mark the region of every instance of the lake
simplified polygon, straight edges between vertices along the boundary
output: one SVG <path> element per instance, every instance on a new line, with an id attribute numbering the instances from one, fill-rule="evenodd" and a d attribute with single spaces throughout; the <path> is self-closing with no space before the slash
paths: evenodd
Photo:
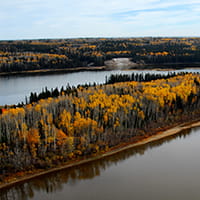
<path id="1" fill-rule="evenodd" d="M 22 183 L 16 185 L 8 189 L 0 191 L 0 199 L 3 200 L 63 200 L 94 200 L 130 200 L 128 199 L 145 200 L 149 199 L 154 200 L 167 200 L 171 199 L 178 200 L 199 200 L 200 196 L 200 192 L 199 188 L 200 182 L 200 161 L 199 157 L 200 147 L 199 143 L 200 139 L 200 128 L 192 128 L 194 129 L 185 130 L 178 134 L 135 148 L 130 149 L 102 159 L 47 175 Z"/>
<path id="2" fill-rule="evenodd" d="M 168 71 L 153 71 L 155 70 L 150 71 L 146 70 L 140 71 L 128 71 L 117 70 L 113 71 L 90 71 L 61 74 L 50 75 L 20 76 L 14 76 L 0 77 L 0 105 L 8 105 L 21 103 L 22 101 L 25 102 L 25 96 L 29 97 L 31 92 L 35 92 L 39 93 L 46 87 L 49 89 L 58 87 L 59 89 L 63 86 L 65 87 L 67 84 L 76 86 L 79 84 L 92 83 L 96 82 L 97 83 L 104 83 L 107 75 L 116 74 L 132 74 L 133 72 L 138 73 L 164 73 L 168 74 Z M 186 71 L 191 72 L 200 72 L 200 69 L 189 69 L 187 70 L 176 70 L 176 72 Z"/>

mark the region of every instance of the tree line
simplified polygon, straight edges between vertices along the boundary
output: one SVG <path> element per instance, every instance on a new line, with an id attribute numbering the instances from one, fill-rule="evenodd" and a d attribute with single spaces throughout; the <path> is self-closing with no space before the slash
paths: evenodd
<path id="1" fill-rule="evenodd" d="M 112 74 L 108 77 L 106 77 L 106 81 L 105 84 L 111 84 L 119 82 L 128 82 L 133 81 L 142 82 L 146 82 L 154 80 L 162 79 L 166 79 L 179 75 L 184 75 L 189 73 L 187 72 L 180 72 L 178 73 L 174 72 L 170 72 L 166 74 L 154 74 L 148 73 L 142 74 L 144 73 L 137 74 L 139 73 L 125 74 Z"/>

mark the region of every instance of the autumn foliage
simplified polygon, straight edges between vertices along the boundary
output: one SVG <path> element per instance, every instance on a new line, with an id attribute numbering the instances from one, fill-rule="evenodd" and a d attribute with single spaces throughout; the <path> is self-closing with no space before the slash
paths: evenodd
<path id="1" fill-rule="evenodd" d="M 18 73 L 37 70 L 49 70 L 64 69 L 80 67 L 103 66 L 105 62 L 114 58 L 128 58 L 135 63 L 136 63 L 135 68 L 153 68 L 157 67 L 162 68 L 183 68 L 189 66 L 198 67 L 200 62 L 199 52 L 200 54 L 200 38 L 175 38 L 146 37 L 142 38 L 99 38 L 65 39 L 30 40 L 12 41 L 0 41 L 0 73 L 4 72 L 8 74 L 12 72 L 18 72 Z"/>
<path id="2" fill-rule="evenodd" d="M 132 81 L 86 87 L 79 87 L 70 93 L 65 93 L 55 98 L 42 99 L 37 102 L 20 107 L 7 109 L 0 115 L 0 173 L 4 174 L 10 171 L 19 171 L 37 168 L 48 168 L 63 162 L 67 162 L 71 160 L 101 153 L 123 142 L 128 142 L 138 136 L 145 135 L 151 130 L 179 122 L 197 117 L 200 112 L 199 108 L 200 104 L 200 75 L 196 74 L 187 74 L 185 75 L 178 75 L 170 78 L 155 80 L 147 82 L 138 82 Z"/>

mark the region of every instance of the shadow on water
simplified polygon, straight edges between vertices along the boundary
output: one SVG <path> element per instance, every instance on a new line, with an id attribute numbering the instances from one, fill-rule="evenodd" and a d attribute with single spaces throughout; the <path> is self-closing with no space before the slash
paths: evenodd
<path id="1" fill-rule="evenodd" d="M 81 180 L 93 179 L 94 177 L 102 175 L 100 174 L 110 167 L 126 160 L 131 157 L 145 154 L 149 150 L 160 146 L 173 140 L 187 137 L 194 131 L 199 128 L 193 128 L 192 131 L 189 129 L 183 131 L 175 135 L 170 136 L 150 143 L 136 148 L 125 150 L 114 155 L 110 156 L 78 166 L 66 169 L 55 173 L 55 172 L 50 174 L 39 177 L 23 183 L 17 184 L 11 187 L 0 191 L 0 200 L 25 200 L 33 198 L 36 193 L 40 191 L 44 191 L 47 193 L 53 193 L 57 191 L 61 191 L 64 185 L 67 184 L 71 185 L 75 185 Z"/>

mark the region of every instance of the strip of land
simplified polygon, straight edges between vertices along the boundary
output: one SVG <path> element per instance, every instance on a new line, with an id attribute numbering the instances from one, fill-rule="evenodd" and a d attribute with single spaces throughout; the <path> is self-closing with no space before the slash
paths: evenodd
<path id="1" fill-rule="evenodd" d="M 180 132 L 187 129 L 200 126 L 200 121 L 195 121 L 188 123 L 183 123 L 171 128 L 167 130 L 158 132 L 153 135 L 146 138 L 144 138 L 134 143 L 128 144 L 123 144 L 117 147 L 116 147 L 109 151 L 94 157 L 82 160 L 76 161 L 51 169 L 43 171 L 37 172 L 35 174 L 27 175 L 24 176 L 19 178 L 13 178 L 10 182 L 4 183 L 3 182 L 0 186 L 0 189 L 11 187 L 11 186 L 19 183 L 24 182 L 31 179 L 39 177 L 43 175 L 59 171 L 65 169 L 73 167 L 86 163 L 97 160 L 97 159 L 101 159 L 107 156 L 111 156 L 112 155 L 128 149 L 136 147 L 147 144 L 148 143 L 168 137 L 172 135 L 178 134 Z"/>
<path id="2" fill-rule="evenodd" d="M 69 73 L 85 71 L 95 71 L 114 70 L 134 70 L 138 71 L 138 70 L 142 71 L 146 70 L 153 71 L 171 71 L 183 69 L 200 69 L 200 63 L 192 64 L 181 64 L 171 63 L 166 65 L 162 64 L 163 65 L 159 64 L 137 64 L 133 67 L 121 66 L 123 67 L 112 66 L 114 67 L 104 66 L 100 66 L 80 67 L 69 68 L 57 69 L 46 69 L 32 70 L 22 71 L 4 72 L 0 72 L 0 77 L 3 76 L 18 76 L 43 75 L 56 74 Z"/>

